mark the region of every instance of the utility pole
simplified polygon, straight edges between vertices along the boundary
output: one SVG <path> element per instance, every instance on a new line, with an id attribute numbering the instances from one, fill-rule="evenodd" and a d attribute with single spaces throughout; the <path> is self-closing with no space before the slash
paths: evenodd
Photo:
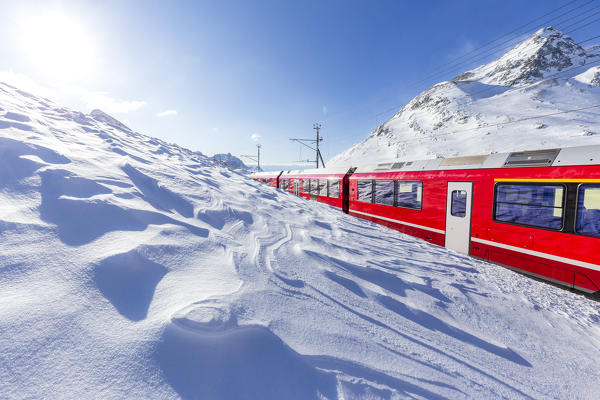
<path id="1" fill-rule="evenodd" d="M 257 171 L 261 172 L 260 171 L 261 169 L 260 166 L 260 151 L 261 145 L 259 144 L 257 144 Z"/>
<path id="2" fill-rule="evenodd" d="M 321 127 L 321 124 L 317 123 L 315 123 L 312 128 L 316 130 L 316 167 L 318 170 L 319 166 L 319 158 L 320 154 L 319 147 L 319 142 L 323 139 L 319 137 L 319 131 Z"/>
<path id="3" fill-rule="evenodd" d="M 240 155 L 240 157 L 246 158 L 251 160 L 252 161 L 257 162 L 257 171 L 261 172 L 260 163 L 260 153 L 261 145 L 259 144 L 257 144 L 257 154 L 256 156 L 252 155 Z"/>
<path id="4" fill-rule="evenodd" d="M 319 142 L 323 141 L 323 139 L 320 135 L 321 124 L 315 123 L 312 128 L 316 130 L 316 139 L 308 139 L 290 138 L 291 141 L 297 142 L 303 145 L 316 152 L 315 158 L 316 168 L 319 169 L 319 159 L 323 167 L 325 169 L 325 164 L 322 157 L 321 153 L 319 149 Z M 315 143 L 315 148 L 312 147 L 305 143 Z"/>

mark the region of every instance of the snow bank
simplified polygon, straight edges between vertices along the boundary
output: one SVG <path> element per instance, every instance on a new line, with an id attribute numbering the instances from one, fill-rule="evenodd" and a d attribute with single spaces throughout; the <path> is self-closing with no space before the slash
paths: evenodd
<path id="1" fill-rule="evenodd" d="M 256 183 L 183 148 L 135 133 L 101 113 L 99 118 L 74 112 L 6 85 L 0 87 L 0 398 L 60 398 L 345 399 L 368 398 L 596 398 L 600 385 L 597 362 L 600 351 L 600 305 L 583 297 L 521 276 L 499 267 L 476 261 L 385 228 Z"/>

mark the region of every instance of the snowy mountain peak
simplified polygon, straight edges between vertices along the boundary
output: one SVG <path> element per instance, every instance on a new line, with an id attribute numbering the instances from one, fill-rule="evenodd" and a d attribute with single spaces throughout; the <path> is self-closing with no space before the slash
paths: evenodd
<path id="1" fill-rule="evenodd" d="M 553 27 L 549 27 L 538 30 L 531 36 L 514 47 L 496 60 L 455 77 L 453 81 L 477 80 L 485 84 L 508 85 L 528 84 L 573 66 L 585 64 L 588 58 L 586 51 L 569 37 Z"/>
<path id="2" fill-rule="evenodd" d="M 548 27 L 536 32 L 495 60 L 459 75 L 451 81 L 439 82 L 417 95 L 387 121 L 377 128 L 365 140 L 328 161 L 331 166 L 354 166 L 394 160 L 413 160 L 460 156 L 597 144 L 600 137 L 597 115 L 591 112 L 570 112 L 583 107 L 593 107 L 600 103 L 600 68 L 596 66 L 600 52 L 600 45 L 584 49 L 556 28 Z"/>
<path id="3" fill-rule="evenodd" d="M 127 131 L 131 131 L 131 129 L 121 122 L 115 118 L 107 114 L 99 109 L 95 109 L 90 112 L 90 116 L 97 121 L 105 123 L 121 130 Z"/>

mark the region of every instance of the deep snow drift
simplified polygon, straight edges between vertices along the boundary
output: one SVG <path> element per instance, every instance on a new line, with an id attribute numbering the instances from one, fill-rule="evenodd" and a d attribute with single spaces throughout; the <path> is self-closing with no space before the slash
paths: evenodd
<path id="1" fill-rule="evenodd" d="M 551 148 L 600 144 L 599 113 L 600 107 L 586 108 L 600 105 L 600 81 L 599 77 L 600 49 L 596 46 L 586 50 L 553 27 L 540 30 L 496 60 L 455 77 L 452 81 L 440 82 L 421 93 L 361 142 L 328 161 L 327 166 L 352 166 L 396 160 L 415 160 Z M 563 111 L 587 108 L 576 112 L 563 113 Z"/>
<path id="2" fill-rule="evenodd" d="M 419 240 L 259 184 L 214 164 L 196 153 L 133 132 L 101 114 L 83 115 L 5 85 L 0 85 L 0 398 L 193 398 L 208 399 L 583 398 L 596 399 L 600 388 L 600 305 L 581 296 L 445 250 Z"/>

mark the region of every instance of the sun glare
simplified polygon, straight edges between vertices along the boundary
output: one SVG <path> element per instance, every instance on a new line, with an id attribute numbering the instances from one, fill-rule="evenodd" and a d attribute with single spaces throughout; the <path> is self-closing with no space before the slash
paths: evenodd
<path id="1" fill-rule="evenodd" d="M 85 26 L 79 21 L 60 12 L 48 12 L 36 16 L 32 16 L 23 23 L 21 36 L 21 48 L 29 60 L 41 72 L 54 79 L 68 81 L 89 77 L 97 63 L 93 42 Z"/>

